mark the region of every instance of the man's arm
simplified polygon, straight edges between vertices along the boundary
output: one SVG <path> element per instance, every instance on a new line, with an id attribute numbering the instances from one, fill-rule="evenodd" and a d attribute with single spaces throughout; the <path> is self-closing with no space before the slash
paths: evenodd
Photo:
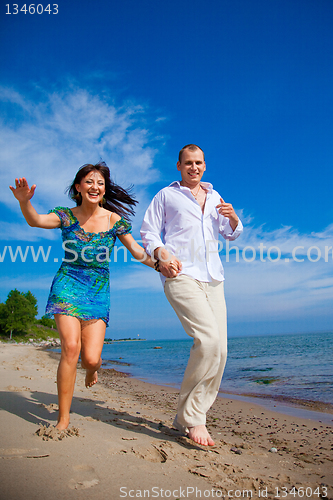
<path id="1" fill-rule="evenodd" d="M 165 223 L 164 207 L 160 200 L 155 196 L 145 214 L 140 233 L 141 235 L 142 241 L 147 253 L 159 261 L 159 268 L 162 274 L 166 277 L 173 277 L 177 276 L 181 269 L 181 262 L 166 249 L 162 240 L 161 236 Z"/>

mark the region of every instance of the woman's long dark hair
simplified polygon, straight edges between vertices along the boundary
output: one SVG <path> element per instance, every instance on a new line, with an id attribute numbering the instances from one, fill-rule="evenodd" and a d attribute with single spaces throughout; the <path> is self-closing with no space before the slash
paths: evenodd
<path id="1" fill-rule="evenodd" d="M 134 207 L 138 202 L 130 193 L 132 186 L 127 191 L 113 182 L 110 177 L 110 171 L 105 162 L 102 161 L 94 165 L 92 164 L 86 164 L 81 167 L 77 173 L 73 182 L 67 189 L 66 191 L 71 199 L 74 200 L 77 206 L 81 205 L 82 201 L 82 198 L 80 194 L 76 189 L 75 185 L 80 183 L 83 178 L 93 171 L 99 172 L 103 177 L 105 181 L 105 193 L 103 199 L 102 206 L 107 210 L 114 212 L 128 220 L 130 216 L 135 215 Z"/>

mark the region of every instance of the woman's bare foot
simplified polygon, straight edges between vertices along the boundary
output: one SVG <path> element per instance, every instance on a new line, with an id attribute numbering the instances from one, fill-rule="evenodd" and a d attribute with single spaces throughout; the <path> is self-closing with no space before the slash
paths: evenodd
<path id="1" fill-rule="evenodd" d="M 87 368 L 86 373 L 85 384 L 87 388 L 89 388 L 96 384 L 98 380 L 98 378 L 97 371 L 89 370 Z"/>
<path id="2" fill-rule="evenodd" d="M 67 417 L 62 417 L 58 419 L 58 422 L 56 426 L 54 427 L 61 431 L 67 429 L 67 428 L 69 425 L 70 420 L 69 416 Z"/>
<path id="3" fill-rule="evenodd" d="M 216 442 L 214 442 L 209 434 L 205 425 L 197 425 L 199 426 L 189 427 L 189 430 L 188 437 L 192 440 L 198 444 L 206 446 L 214 446 Z"/>

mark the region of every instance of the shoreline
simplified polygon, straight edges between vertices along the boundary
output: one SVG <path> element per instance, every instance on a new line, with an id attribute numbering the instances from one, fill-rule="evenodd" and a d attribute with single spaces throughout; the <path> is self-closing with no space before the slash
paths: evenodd
<path id="1" fill-rule="evenodd" d="M 242 401 L 254 404 L 273 411 L 287 415 L 304 418 L 333 425 L 333 405 L 329 403 L 317 402 L 316 401 L 287 398 L 280 396 L 276 397 L 256 395 L 252 393 L 246 393 L 238 394 L 220 390 L 218 394 L 218 398 L 231 399 Z M 142 378 L 133 376 L 129 373 L 111 368 L 101 368 L 107 372 L 110 371 L 111 374 L 118 373 L 133 380 L 146 384 L 158 387 L 171 388 L 178 392 L 180 388 L 173 384 L 162 384 L 149 381 Z"/>
<path id="2" fill-rule="evenodd" d="M 333 404 L 317 402 L 312 401 L 296 400 L 295 401 L 279 398 L 275 399 L 268 396 L 264 397 L 251 394 L 238 394 L 221 391 L 219 391 L 218 398 L 245 402 L 257 406 L 279 413 L 286 415 L 308 419 L 317 422 L 321 422 L 329 425 L 333 425 Z M 163 384 L 147 381 L 142 378 L 135 377 L 128 373 L 111 368 L 102 368 L 98 371 L 103 373 L 103 383 L 114 376 L 127 377 L 135 382 L 147 385 L 149 387 L 156 387 L 156 389 L 169 389 L 178 394 L 179 390 L 175 385 L 169 384 Z"/>
<path id="3" fill-rule="evenodd" d="M 283 396 L 260 395 L 253 393 L 238 393 L 226 391 L 220 388 L 218 397 L 225 398 L 229 398 L 248 402 L 259 405 L 277 412 L 293 416 L 301 416 L 304 412 L 304 417 L 318 421 L 322 416 L 322 420 L 329 423 L 333 421 L 333 404 L 326 402 L 298 399 L 300 398 L 290 398 Z M 159 387 L 165 387 L 172 388 L 179 391 L 181 384 L 169 383 L 162 384 L 152 380 L 151 376 L 148 380 L 144 377 L 139 377 L 125 371 L 113 368 L 104 368 L 102 363 L 102 370 L 113 370 L 124 374 L 132 379 L 136 380 Z M 130 364 L 113 360 L 108 360 L 104 363 L 125 366 L 130 366 Z"/>
<path id="4" fill-rule="evenodd" d="M 255 404 L 263 407 L 275 412 L 291 416 L 303 418 L 319 422 L 323 422 L 328 424 L 333 425 L 333 405 L 318 402 L 301 400 L 295 400 L 295 402 L 291 399 L 275 398 L 258 396 L 250 394 L 231 394 L 223 392 L 225 393 L 220 393 L 218 397 L 230 397 L 230 398 Z"/>
<path id="5" fill-rule="evenodd" d="M 242 398 L 286 414 L 300 415 L 300 409 L 315 412 L 311 417 L 320 421 L 320 414 L 333 413 L 333 399 L 332 372 L 329 362 L 329 348 L 333 336 L 327 335 L 320 339 L 314 335 L 310 338 L 294 334 L 292 338 L 294 349 L 290 355 L 285 351 L 287 345 L 285 341 L 276 340 L 274 354 L 269 355 L 271 342 L 267 336 L 264 343 L 258 336 L 252 346 L 252 340 L 244 336 L 243 340 L 228 338 L 235 341 L 230 347 L 230 352 L 219 391 L 220 395 L 227 394 L 241 400 Z M 103 368 L 112 368 L 130 373 L 132 377 L 154 384 L 173 387 L 179 390 L 188 357 L 187 346 L 190 350 L 191 339 L 179 339 L 179 345 L 166 339 L 144 342 L 145 345 L 129 348 L 108 346 L 103 353 Z M 159 344 L 165 351 L 152 351 Z M 322 362 L 318 356 L 320 349 L 324 350 Z M 288 357 L 282 361 L 280 357 L 282 354 Z M 176 356 L 179 351 L 179 360 Z M 254 360 L 249 358 L 259 358 Z"/>
<path id="6" fill-rule="evenodd" d="M 59 354 L 47 349 L 30 346 L 1 344 L 0 349 L 0 380 L 1 402 L 0 420 L 1 458 L 0 478 L 3 498 L 50 500 L 72 500 L 79 494 L 82 500 L 99 500 L 103 498 L 122 499 L 121 491 L 134 491 L 131 496 L 143 497 L 144 489 L 153 497 L 152 488 L 170 492 L 170 498 L 222 498 L 242 497 L 242 491 L 251 492 L 251 498 L 282 498 L 286 489 L 292 492 L 295 487 L 300 497 L 307 487 L 307 498 L 333 498 L 333 425 L 304 418 L 285 415 L 263 407 L 257 403 L 241 401 L 228 396 L 217 399 L 207 416 L 207 426 L 215 442 L 213 447 L 198 446 L 173 428 L 179 392 L 173 387 L 155 385 L 135 379 L 115 370 L 103 369 L 99 370 L 99 383 L 87 390 L 84 385 L 85 371 L 79 367 L 71 411 L 71 432 L 61 441 L 47 435 L 42 429 L 56 424 L 57 412 L 56 374 Z M 178 491 L 178 496 L 172 496 L 172 491 Z M 295 498 L 292 493 L 287 498 Z"/>

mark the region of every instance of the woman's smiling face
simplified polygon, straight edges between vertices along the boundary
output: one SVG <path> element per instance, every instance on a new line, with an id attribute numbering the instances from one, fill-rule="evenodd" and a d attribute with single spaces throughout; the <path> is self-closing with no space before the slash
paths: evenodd
<path id="1" fill-rule="evenodd" d="M 105 193 L 105 181 L 103 175 L 97 171 L 92 171 L 84 177 L 79 184 L 75 184 L 76 190 L 82 195 L 82 201 L 85 200 L 91 203 L 100 203 Z"/>

